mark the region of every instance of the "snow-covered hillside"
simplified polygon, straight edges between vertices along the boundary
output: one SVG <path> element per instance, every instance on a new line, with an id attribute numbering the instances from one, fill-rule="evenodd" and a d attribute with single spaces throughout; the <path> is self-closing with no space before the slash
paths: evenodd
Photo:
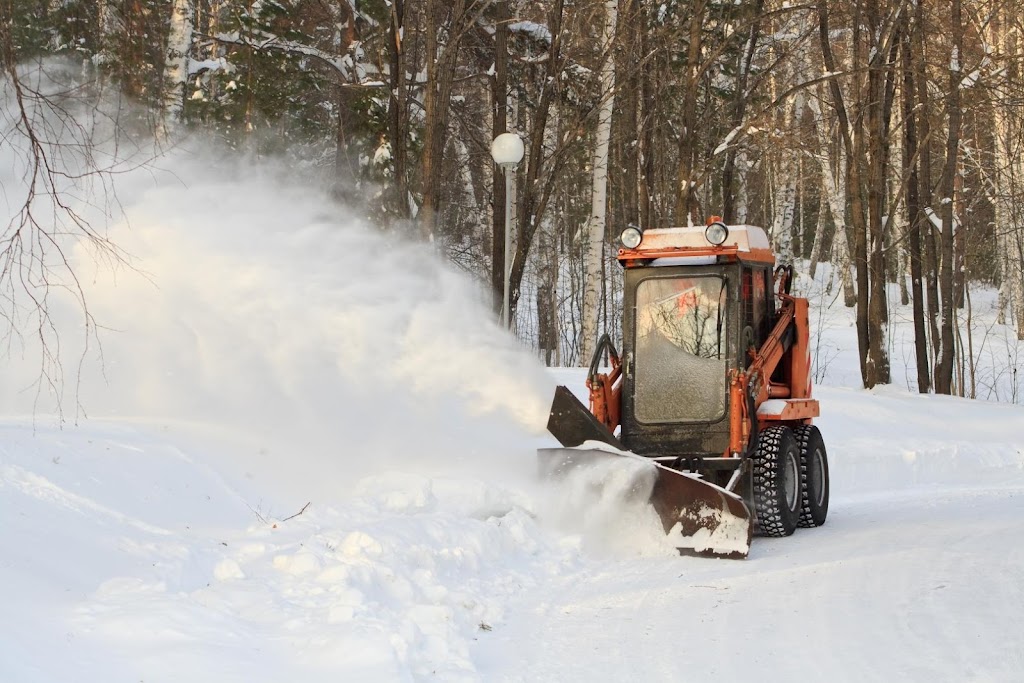
<path id="1" fill-rule="evenodd" d="M 650 510 L 606 498 L 589 502 L 533 480 L 534 458 L 555 381 L 583 388 L 579 370 L 547 371 L 491 321 L 470 285 L 428 252 L 365 229 L 307 190 L 290 187 L 284 174 L 240 171 L 171 160 L 169 178 L 131 175 L 120 186 L 125 219 L 116 221 L 110 236 L 130 253 L 136 268 L 110 272 L 83 250 L 75 254 L 93 317 L 104 326 L 102 352 L 81 346 L 73 307 L 55 304 L 68 380 L 62 395 L 34 385 L 41 363 L 31 335 L 15 341 L 0 371 L 0 606 L 0 682 L 119 681 L 706 680 L 713 675 L 764 680 L 1019 680 L 1024 673 L 1019 634 L 1024 626 L 1024 407 L 917 395 L 895 386 L 867 392 L 849 387 L 856 360 L 847 311 L 821 307 L 822 348 L 830 348 L 820 423 L 830 450 L 833 487 L 829 523 L 784 540 L 757 539 L 744 562 L 679 558 L 665 541 Z"/>

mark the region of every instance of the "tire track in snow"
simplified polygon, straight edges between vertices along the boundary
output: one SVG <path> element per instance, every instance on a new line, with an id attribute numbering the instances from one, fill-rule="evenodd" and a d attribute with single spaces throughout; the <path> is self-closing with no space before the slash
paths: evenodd
<path id="1" fill-rule="evenodd" d="M 128 526 L 143 532 L 160 536 L 173 536 L 174 532 L 130 517 L 88 498 L 64 489 L 46 478 L 15 465 L 1 465 L 0 470 L 0 488 L 7 487 L 44 502 L 54 504 L 84 515 L 91 513 L 103 517 L 116 524 Z"/>
<path id="2" fill-rule="evenodd" d="M 689 558 L 657 563 L 632 561 L 600 565 L 579 575 L 565 577 L 525 602 L 541 602 L 546 608 L 510 615 L 508 626 L 480 646 L 479 659 L 501 661 L 504 648 L 513 646 L 523 669 L 500 664 L 486 676 L 495 680 L 706 680 L 713 676 L 729 679 L 802 680 L 812 671 L 820 680 L 1016 680 L 1024 664 L 1014 633 L 1024 632 L 1023 599 L 1020 568 L 1024 563 L 1024 487 L 975 489 L 907 499 L 837 502 L 825 528 L 799 531 L 789 539 L 756 539 L 749 559 L 740 563 Z M 565 667 L 567 652 L 572 652 L 572 667 Z"/>

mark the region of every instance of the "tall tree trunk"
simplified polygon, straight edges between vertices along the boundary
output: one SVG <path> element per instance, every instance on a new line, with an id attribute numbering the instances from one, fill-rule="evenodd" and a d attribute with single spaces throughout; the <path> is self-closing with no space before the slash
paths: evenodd
<path id="1" fill-rule="evenodd" d="M 597 343 L 601 313 L 599 306 L 604 288 L 603 271 L 607 201 L 609 144 L 615 98 L 615 66 L 614 43 L 618 11 L 618 0 L 605 0 L 605 19 L 601 44 L 605 53 L 600 78 L 600 102 L 592 162 L 592 206 L 587 228 L 588 236 L 585 253 L 586 270 L 583 321 L 582 359 L 585 364 L 589 362 Z"/>
<path id="2" fill-rule="evenodd" d="M 869 332 L 869 294 L 870 290 L 867 251 L 867 226 L 863 199 L 864 195 L 860 164 L 867 158 L 863 133 L 854 135 L 842 92 L 836 79 L 829 79 L 829 88 L 837 117 L 837 121 L 846 152 L 846 193 L 849 200 L 852 229 L 852 260 L 856 276 L 856 324 L 861 375 L 865 386 L 870 387 L 875 372 L 869 373 L 867 365 L 870 345 Z M 828 19 L 829 3 L 825 0 L 819 3 L 819 36 L 826 70 L 833 73 L 837 71 L 836 63 L 831 47 L 831 36 Z M 860 23 L 856 21 L 853 39 L 854 49 L 854 73 L 859 70 Z"/>
<path id="3" fill-rule="evenodd" d="M 450 6 L 440 0 L 425 0 L 426 18 L 425 44 L 426 78 L 424 101 L 424 146 L 422 157 L 423 200 L 418 217 L 422 236 L 431 242 L 435 239 L 437 215 L 440 207 L 443 160 L 447 138 L 451 96 L 466 16 L 466 0 L 452 0 Z M 442 48 L 438 39 L 444 27 L 448 42 Z M 442 7 L 447 8 L 451 13 L 446 15 Z"/>
<path id="4" fill-rule="evenodd" d="M 940 183 L 940 215 L 942 220 L 940 282 L 941 288 L 941 338 L 938 362 L 935 371 L 935 384 L 937 393 L 951 394 L 953 388 L 955 304 L 954 299 L 954 199 L 961 127 L 960 83 L 963 78 L 962 70 L 963 56 L 963 30 L 961 0 L 951 0 L 951 25 L 953 44 L 949 65 L 948 88 L 946 103 L 948 126 L 945 161 Z"/>
<path id="5" fill-rule="evenodd" d="M 784 146 L 780 153 L 779 174 L 774 185 L 777 190 L 774 205 L 772 235 L 776 246 L 779 263 L 792 264 L 794 260 L 794 221 L 797 204 L 797 192 L 800 172 L 799 149 L 795 144 Z M 803 116 L 806 104 L 803 89 L 796 92 L 791 103 L 786 107 L 782 117 L 782 127 L 788 132 L 796 131 Z M 792 80 L 796 82 L 804 82 L 807 71 L 808 51 L 802 44 L 794 50 Z"/>
<path id="6" fill-rule="evenodd" d="M 638 154 L 639 172 L 638 185 L 640 225 L 644 228 L 656 227 L 656 219 L 652 206 L 654 189 L 657 185 L 655 158 L 655 123 L 657 115 L 657 99 L 654 92 L 653 62 L 646 67 L 639 70 L 640 92 L 639 120 L 637 133 L 639 149 Z M 638 19 L 640 38 L 640 52 L 646 58 L 649 53 L 649 23 L 646 0 L 638 0 Z"/>
<path id="7" fill-rule="evenodd" d="M 722 175 L 722 202 L 723 220 L 729 224 L 746 222 L 745 182 L 746 176 L 744 167 L 746 160 L 739 150 L 731 146 L 726 152 Z M 730 129 L 735 132 L 743 125 L 746 113 L 749 74 L 754 55 L 756 51 L 761 30 L 761 21 L 753 20 L 750 25 L 749 32 L 743 51 L 739 54 L 730 117 Z M 748 17 L 752 18 L 760 16 L 764 7 L 764 0 L 757 0 L 750 6 Z M 739 197 L 743 197 L 741 217 Z"/>
<path id="8" fill-rule="evenodd" d="M 525 167 L 520 176 L 522 181 L 518 199 L 518 237 L 512 263 L 510 267 L 510 315 L 514 320 L 527 258 L 534 236 L 546 210 L 556 178 L 557 158 L 552 164 L 544 183 L 539 182 L 546 162 L 544 152 L 549 116 L 558 85 L 556 75 L 561 73 L 563 61 L 561 51 L 563 36 L 562 26 L 565 0 L 554 0 L 548 16 L 548 25 L 552 38 L 548 57 L 545 63 L 545 72 L 541 94 L 533 115 Z"/>
<path id="9" fill-rule="evenodd" d="M 825 206 L 820 206 L 817 212 L 815 228 L 811 240 L 811 247 L 809 257 L 809 275 L 812 280 L 816 277 L 817 269 L 819 262 L 821 261 L 824 241 L 823 237 L 825 221 Z"/>
<path id="10" fill-rule="evenodd" d="M 539 230 L 539 279 L 537 290 L 538 347 L 546 366 L 551 366 L 560 362 L 558 294 L 559 251 L 557 240 L 555 221 L 545 220 Z"/>
<path id="11" fill-rule="evenodd" d="M 869 270 L 870 287 L 867 368 L 866 387 L 890 383 L 890 369 L 885 327 L 888 317 L 887 305 L 885 243 L 893 212 L 886 206 L 889 162 L 889 131 L 893 101 L 894 72 L 892 66 L 896 56 L 897 41 L 886 44 L 889 26 L 884 23 L 876 0 L 869 0 L 867 7 L 868 20 L 872 30 L 868 77 L 869 87 L 869 100 L 867 105 L 868 173 L 866 186 L 868 201 L 868 224 L 871 248 Z"/>
<path id="12" fill-rule="evenodd" d="M 853 232 L 853 255 L 857 284 L 856 322 L 862 377 L 865 388 L 888 382 L 890 378 L 885 326 L 887 315 L 884 248 L 887 223 L 885 210 L 888 130 L 893 98 L 892 63 L 898 34 L 894 22 L 900 21 L 901 11 L 881 13 L 877 0 L 865 0 L 856 2 L 853 12 L 853 43 L 852 72 L 857 75 L 850 84 L 859 104 L 855 130 L 848 113 L 837 79 L 830 79 L 829 84 L 843 142 L 846 149 L 847 188 Z M 832 51 L 828 17 L 829 2 L 819 2 L 819 36 L 826 70 L 836 72 L 836 62 Z M 860 76 L 866 66 L 866 85 Z M 866 61 L 863 54 L 865 46 L 869 48 Z"/>
<path id="13" fill-rule="evenodd" d="M 645 57 L 639 49 L 639 40 L 617 40 L 618 48 L 615 53 L 616 87 L 615 97 L 619 105 L 614 115 L 613 128 L 621 133 L 612 140 L 613 151 L 609 171 L 611 187 L 617 188 L 617 196 L 611 203 L 612 212 L 610 218 L 613 226 L 640 225 L 640 158 L 638 154 L 640 122 L 640 69 L 635 66 Z M 639 0 L 621 0 L 618 16 L 618 33 L 635 37 L 643 30 L 640 20 Z"/>
<path id="14" fill-rule="evenodd" d="M 797 163 L 795 152 L 787 149 L 782 152 L 779 173 L 776 177 L 775 185 L 777 189 L 774 211 L 774 218 L 771 231 L 777 254 L 777 261 L 781 264 L 792 264 L 794 259 L 793 246 L 793 228 L 796 204 L 797 178 Z"/>
<path id="15" fill-rule="evenodd" d="M 916 84 L 912 62 L 910 29 L 904 31 L 901 41 L 901 62 L 903 74 L 902 94 L 904 146 L 902 159 L 905 199 L 908 218 L 908 247 L 911 275 L 911 291 L 915 336 L 915 352 L 918 392 L 928 393 L 931 385 L 922 279 L 921 234 L 922 224 L 927 221 L 920 206 L 920 190 L 918 146 L 915 106 Z M 910 25 L 909 18 L 905 23 L 905 27 Z"/>
<path id="16" fill-rule="evenodd" d="M 507 2 L 499 2 L 497 6 L 495 34 L 494 74 L 491 85 L 492 127 L 492 138 L 508 131 L 508 78 L 507 74 L 508 58 L 508 24 L 511 19 Z M 505 207 L 506 197 L 505 184 L 502 170 L 495 164 L 493 168 L 491 260 L 492 264 L 491 277 L 492 299 L 495 312 L 501 311 L 503 303 L 505 263 L 504 240 L 506 225 Z"/>
<path id="17" fill-rule="evenodd" d="M 923 209 L 931 209 L 934 199 L 930 113 L 932 109 L 927 72 L 926 46 L 931 44 L 926 35 L 927 30 L 923 2 L 916 2 L 915 7 L 914 37 L 913 44 L 916 58 L 914 67 L 920 141 L 920 187 L 919 198 Z M 925 278 L 927 327 L 930 339 L 929 352 L 930 360 L 936 359 L 940 336 L 937 322 L 939 307 L 938 275 L 939 265 L 934 226 L 927 211 L 919 222 L 923 243 L 923 274 Z"/>
<path id="18" fill-rule="evenodd" d="M 408 90 L 405 73 L 406 65 L 404 46 L 405 14 L 405 0 L 392 0 L 390 16 L 390 34 L 387 39 L 389 62 L 389 82 L 388 129 L 390 139 L 394 177 L 390 205 L 391 212 L 400 220 L 410 218 L 410 207 L 408 181 Z"/>
<path id="19" fill-rule="evenodd" d="M 678 143 L 678 164 L 676 182 L 677 186 L 675 217 L 676 225 L 686 225 L 692 222 L 695 209 L 694 205 L 695 183 L 693 176 L 697 145 L 697 104 L 702 43 L 702 31 L 706 0 L 694 0 L 691 4 L 691 10 L 689 19 L 687 56 L 684 71 L 685 86 L 682 95 L 683 100 Z"/>
<path id="20" fill-rule="evenodd" d="M 422 201 L 417 215 L 417 219 L 421 234 L 426 240 L 433 241 L 434 237 L 437 207 L 440 199 L 434 188 L 440 188 L 441 158 L 444 149 L 443 134 L 440 128 L 440 121 L 447 116 L 449 101 L 441 101 L 439 90 L 439 60 L 438 34 L 441 24 L 439 0 L 424 0 L 425 22 L 425 30 L 424 37 L 426 82 L 424 92 L 424 141 L 421 159 L 422 189 Z"/>

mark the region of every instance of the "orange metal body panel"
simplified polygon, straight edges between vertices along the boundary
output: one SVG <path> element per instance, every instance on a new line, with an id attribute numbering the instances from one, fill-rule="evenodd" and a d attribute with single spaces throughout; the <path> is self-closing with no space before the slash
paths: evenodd
<path id="1" fill-rule="evenodd" d="M 730 406 L 730 443 L 727 455 L 738 456 L 741 451 L 746 440 L 743 435 L 743 429 L 746 417 L 745 411 L 737 410 L 737 406 L 745 406 L 745 401 L 743 400 L 744 384 L 741 373 L 733 371 L 730 376 L 729 388 Z"/>
<path id="2" fill-rule="evenodd" d="M 754 409 L 758 410 L 765 401 L 771 399 L 785 399 L 784 407 L 778 414 L 758 414 L 756 418 L 765 423 L 777 422 L 807 424 L 819 415 L 819 403 L 810 397 L 812 393 L 808 301 L 784 293 L 785 281 L 779 283 L 778 297 L 782 303 L 775 326 L 759 350 L 752 352 L 752 363 L 746 372 L 738 372 L 730 379 L 730 388 L 740 386 L 740 391 L 730 390 L 730 416 L 742 415 L 742 428 L 738 430 L 730 424 L 730 455 L 747 447 L 753 416 L 748 415 L 745 397 L 750 391 L 753 395 Z M 769 380 L 781 363 L 786 384 L 773 383 Z M 792 327 L 796 329 L 793 342 L 788 350 L 783 347 L 783 339 Z"/>
<path id="3" fill-rule="evenodd" d="M 779 311 L 776 325 L 759 350 L 754 353 L 752 362 L 746 374 L 749 382 L 753 383 L 755 391 L 755 407 L 759 406 L 765 400 L 771 397 L 772 385 L 769 380 L 776 368 L 786 355 L 786 351 L 783 347 L 782 339 L 792 323 L 794 316 L 794 299 L 786 295 L 780 295 L 783 301 L 783 305 Z M 788 381 L 789 387 L 789 396 L 794 397 L 792 383 Z M 795 344 L 790 350 L 796 348 Z M 787 377 L 790 381 L 793 377 Z"/>
<path id="4" fill-rule="evenodd" d="M 812 389 L 811 362 L 809 339 L 809 308 L 807 298 L 791 298 L 794 305 L 794 322 L 796 326 L 796 338 L 790 353 L 790 398 L 810 398 Z"/>
<path id="5" fill-rule="evenodd" d="M 622 383 L 621 378 L 621 364 L 619 358 L 613 355 L 611 358 L 612 368 L 609 374 L 597 374 L 592 381 L 588 379 L 587 384 L 590 396 L 590 412 L 613 433 L 620 421 Z"/>

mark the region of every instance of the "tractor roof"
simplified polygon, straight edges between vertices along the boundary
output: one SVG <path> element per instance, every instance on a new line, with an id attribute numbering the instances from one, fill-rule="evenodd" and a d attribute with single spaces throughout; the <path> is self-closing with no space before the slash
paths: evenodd
<path id="1" fill-rule="evenodd" d="M 640 243 L 635 249 L 619 248 L 618 259 L 624 267 L 683 265 L 694 265 L 712 262 L 730 262 L 738 260 L 742 262 L 772 265 L 776 262 L 767 236 L 763 228 L 747 225 L 728 226 L 728 234 L 724 242 L 717 246 L 710 243 L 705 235 L 706 227 L 676 227 L 643 231 Z"/>

